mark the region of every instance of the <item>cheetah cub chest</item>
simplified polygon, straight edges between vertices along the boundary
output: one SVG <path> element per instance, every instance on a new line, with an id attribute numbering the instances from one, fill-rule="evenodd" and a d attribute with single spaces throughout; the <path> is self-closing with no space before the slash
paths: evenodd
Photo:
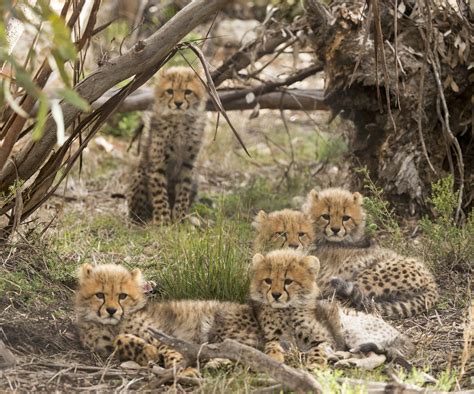
<path id="1" fill-rule="evenodd" d="M 159 76 L 155 89 L 155 100 L 152 110 L 146 114 L 144 121 L 146 129 L 146 143 L 131 185 L 128 198 L 129 217 L 136 223 L 145 223 L 149 221 L 160 224 L 165 224 L 171 221 L 179 221 L 186 215 L 196 192 L 196 185 L 194 179 L 194 164 L 201 147 L 207 118 L 204 109 L 206 96 L 205 91 L 198 77 L 193 70 L 183 67 L 175 67 L 163 71 Z"/>

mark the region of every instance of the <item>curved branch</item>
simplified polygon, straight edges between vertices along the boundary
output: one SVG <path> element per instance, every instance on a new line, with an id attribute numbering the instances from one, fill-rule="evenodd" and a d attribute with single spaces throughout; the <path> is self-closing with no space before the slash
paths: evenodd
<path id="1" fill-rule="evenodd" d="M 186 34 L 226 4 L 227 0 L 194 0 L 179 12 L 159 30 L 147 39 L 139 42 L 125 54 L 112 59 L 75 86 L 75 90 L 85 99 L 91 103 L 95 101 L 116 84 L 159 63 Z M 56 124 L 50 116 L 46 122 L 44 136 L 37 142 L 30 142 L 24 146 L 12 160 L 7 163 L 0 173 L 0 191 L 6 191 L 16 178 L 15 167 L 13 161 L 17 164 L 19 178 L 27 180 L 36 172 L 49 155 L 56 142 Z M 80 109 L 62 101 L 61 106 L 64 117 L 65 128 L 69 126 L 80 113 Z"/>

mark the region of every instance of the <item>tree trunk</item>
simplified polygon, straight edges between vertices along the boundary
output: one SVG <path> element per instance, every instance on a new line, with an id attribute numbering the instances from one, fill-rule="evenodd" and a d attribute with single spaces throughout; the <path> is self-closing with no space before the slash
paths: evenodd
<path id="1" fill-rule="evenodd" d="M 397 20 L 394 19 L 394 2 L 385 0 L 364 1 L 351 2 L 334 1 L 329 9 L 316 0 L 308 0 L 306 4 L 311 27 L 314 33 L 312 40 L 316 53 L 325 66 L 327 92 L 325 102 L 334 112 L 352 120 L 357 128 L 352 143 L 354 166 L 367 165 L 372 178 L 384 189 L 388 198 L 402 208 L 408 208 L 412 214 L 425 208 L 431 183 L 450 172 L 454 174 L 457 188 L 463 192 L 464 210 L 470 209 L 473 197 L 473 157 L 467 151 L 473 144 L 471 94 L 468 67 L 472 60 L 470 44 L 473 34 L 472 24 L 467 21 L 468 8 L 457 11 L 449 6 L 437 7 L 430 2 L 405 0 L 398 1 Z"/>

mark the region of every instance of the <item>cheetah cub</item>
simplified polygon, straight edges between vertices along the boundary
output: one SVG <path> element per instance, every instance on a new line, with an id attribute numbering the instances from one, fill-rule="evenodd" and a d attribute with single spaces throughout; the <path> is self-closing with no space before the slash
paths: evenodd
<path id="1" fill-rule="evenodd" d="M 152 111 L 145 116 L 145 125 L 148 130 L 147 142 L 133 180 L 128 198 L 129 216 L 133 222 L 144 224 L 149 221 L 159 224 L 165 224 L 171 221 L 179 221 L 185 216 L 192 202 L 196 187 L 193 178 L 193 172 L 194 164 L 202 143 L 204 130 L 206 125 L 205 98 L 205 90 L 198 77 L 193 70 L 183 67 L 172 67 L 160 73 L 155 89 L 155 101 Z"/>
<path id="2" fill-rule="evenodd" d="M 319 283 L 325 296 L 335 292 L 338 297 L 348 300 L 353 307 L 378 312 L 387 317 L 408 317 L 431 308 L 437 300 L 438 292 L 434 277 L 423 263 L 413 258 L 402 256 L 391 250 L 372 245 L 365 235 L 365 212 L 363 208 L 361 194 L 337 188 L 331 188 L 319 192 L 312 190 L 308 196 L 305 212 L 312 222 L 315 234 L 315 242 L 308 252 L 319 257 L 321 264 Z"/>
<path id="3" fill-rule="evenodd" d="M 290 249 L 273 251 L 266 255 L 256 254 L 253 258 L 250 273 L 250 298 L 258 321 L 262 329 L 265 343 L 264 352 L 276 361 L 283 362 L 285 352 L 282 346 L 282 342 L 292 343 L 307 355 L 307 361 L 310 368 L 325 364 L 327 357 L 325 348 L 333 344 L 333 339 L 328 330 L 315 318 L 315 312 L 319 289 L 315 282 L 319 269 L 319 260 L 313 256 L 306 256 Z"/>
<path id="4" fill-rule="evenodd" d="M 256 230 L 256 235 L 254 243 L 254 251 L 262 253 L 281 248 L 290 248 L 300 250 L 306 250 L 313 243 L 315 235 L 312 224 L 306 216 L 301 212 L 289 209 L 272 212 L 267 214 L 263 210 L 258 213 L 254 219 L 252 225 Z"/>
<path id="5" fill-rule="evenodd" d="M 356 365 L 367 368 L 372 368 L 379 365 L 388 358 L 405 357 L 413 355 L 414 347 L 411 341 L 379 317 L 341 307 L 336 303 L 316 300 L 320 290 L 316 284 L 319 270 L 319 261 L 316 257 L 305 255 L 301 252 L 287 249 L 273 251 L 265 255 L 257 254 L 253 257 L 251 269 L 250 298 L 258 321 L 262 329 L 265 343 L 264 350 L 268 355 L 278 361 L 283 362 L 286 354 L 281 343 L 293 343 L 301 350 L 306 351 L 308 366 L 313 368 L 326 363 L 328 358 L 335 360 L 342 358 L 347 359 L 338 361 L 337 365 Z M 359 353 L 369 351 L 370 358 Z M 370 352 L 380 353 L 380 358 Z M 348 348 L 350 352 L 343 351 Z"/>
<path id="6" fill-rule="evenodd" d="M 144 291 L 142 272 L 137 269 L 130 271 L 119 265 L 109 264 L 94 266 L 85 263 L 79 270 L 79 287 L 76 293 L 75 309 L 76 313 L 76 324 L 81 342 L 86 349 L 107 354 L 115 351 L 121 360 L 131 360 L 145 366 L 151 361 L 163 361 L 166 368 L 170 367 L 181 362 L 183 358 L 181 354 L 157 341 L 148 331 L 149 326 L 155 328 L 175 337 L 195 343 L 216 342 L 229 338 L 256 348 L 261 342 L 258 324 L 252 314 L 252 310 L 249 306 L 229 302 L 185 300 L 181 301 L 155 302 L 148 301 Z"/>

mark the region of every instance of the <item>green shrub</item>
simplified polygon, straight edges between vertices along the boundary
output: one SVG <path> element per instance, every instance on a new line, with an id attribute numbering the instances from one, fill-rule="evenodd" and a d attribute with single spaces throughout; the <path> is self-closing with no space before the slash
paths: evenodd
<path id="1" fill-rule="evenodd" d="M 467 267 L 471 264 L 474 254 L 474 213 L 471 211 L 463 226 L 457 226 L 454 219 L 455 211 L 457 206 L 459 195 L 459 191 L 453 191 L 454 181 L 451 175 L 432 184 L 432 196 L 429 201 L 433 204 L 433 209 L 435 213 L 433 220 L 425 215 L 420 222 L 420 226 L 423 232 L 423 242 L 421 242 L 422 248 L 426 258 L 437 267 L 452 267 L 461 265 Z"/>
<path id="2" fill-rule="evenodd" d="M 368 191 L 371 196 L 364 197 L 364 207 L 367 213 L 367 230 L 368 234 L 373 236 L 377 231 L 381 231 L 389 235 L 383 241 L 384 246 L 390 247 L 398 251 L 405 250 L 406 252 L 406 241 L 399 225 L 393 208 L 390 207 L 390 203 L 383 198 L 383 189 L 376 186 L 374 182 L 370 178 L 368 169 L 366 167 L 356 170 L 363 175 L 364 189 Z"/>

